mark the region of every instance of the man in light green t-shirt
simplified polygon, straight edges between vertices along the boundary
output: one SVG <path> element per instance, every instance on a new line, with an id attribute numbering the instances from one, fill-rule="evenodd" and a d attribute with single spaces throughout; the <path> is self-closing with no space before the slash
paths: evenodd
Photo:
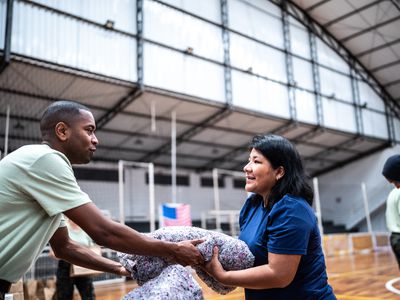
<path id="1" fill-rule="evenodd" d="M 57 101 L 50 105 L 44 113 L 40 123 L 43 143 L 38 145 L 26 145 L 14 151 L 0 161 L 0 299 L 2 299 L 12 283 L 19 280 L 39 255 L 49 241 L 55 255 L 59 258 L 84 267 L 128 277 L 130 273 L 119 263 L 97 255 L 70 239 L 62 215 L 64 214 L 78 225 L 98 244 L 125 253 L 162 256 L 184 265 L 194 265 L 204 262 L 200 253 L 195 246 L 202 240 L 186 241 L 179 243 L 165 242 L 147 237 L 128 227 L 115 222 L 108 218 L 93 204 L 88 195 L 79 188 L 73 173 L 72 164 L 84 164 L 90 161 L 96 149 L 98 142 L 95 132 L 96 127 L 94 117 L 87 107 L 73 101 Z"/>
<path id="2" fill-rule="evenodd" d="M 386 222 L 388 230 L 391 232 L 390 239 L 391 246 L 396 258 L 400 269 L 400 188 L 400 155 L 393 155 L 387 159 L 384 165 L 382 172 L 383 176 L 391 183 L 396 187 L 390 192 L 386 204 Z"/>

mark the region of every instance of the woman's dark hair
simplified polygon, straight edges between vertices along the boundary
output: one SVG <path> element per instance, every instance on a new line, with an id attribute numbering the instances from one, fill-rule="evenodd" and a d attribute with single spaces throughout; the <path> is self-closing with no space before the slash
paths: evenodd
<path id="1" fill-rule="evenodd" d="M 271 164 L 274 169 L 282 166 L 285 172 L 284 176 L 274 185 L 269 196 L 268 207 L 270 208 L 286 194 L 290 194 L 294 196 L 298 196 L 304 198 L 312 206 L 314 194 L 312 189 L 307 181 L 308 177 L 305 172 L 303 166 L 300 156 L 293 144 L 288 140 L 281 136 L 270 134 L 265 135 L 258 135 L 254 136 L 249 146 L 251 150 L 253 148 L 260 152 Z"/>

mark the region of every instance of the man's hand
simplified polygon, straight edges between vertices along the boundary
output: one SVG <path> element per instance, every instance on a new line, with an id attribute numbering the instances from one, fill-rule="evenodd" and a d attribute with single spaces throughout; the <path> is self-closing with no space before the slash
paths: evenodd
<path id="1" fill-rule="evenodd" d="M 172 258 L 175 262 L 180 264 L 184 266 L 191 265 L 189 266 L 202 264 L 204 263 L 204 259 L 199 251 L 195 246 L 205 241 L 201 239 L 196 239 L 198 240 L 192 240 L 184 241 L 177 243 L 177 247 L 173 258 Z"/>
<path id="2" fill-rule="evenodd" d="M 131 277 L 131 273 L 122 266 L 121 266 L 117 272 L 115 273 L 118 275 L 127 277 Z"/>

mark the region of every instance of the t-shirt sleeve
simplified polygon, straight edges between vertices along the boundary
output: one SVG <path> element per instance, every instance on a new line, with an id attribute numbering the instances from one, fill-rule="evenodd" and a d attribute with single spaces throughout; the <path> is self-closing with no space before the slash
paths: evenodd
<path id="1" fill-rule="evenodd" d="M 77 183 L 71 166 L 62 155 L 55 152 L 52 152 L 42 156 L 31 165 L 23 182 L 25 192 L 35 199 L 46 212 L 50 216 L 52 216 L 65 211 L 87 203 L 91 201 L 88 195 L 81 190 Z"/>
<path id="2" fill-rule="evenodd" d="M 281 200 L 282 203 L 278 202 L 273 208 L 270 215 L 270 219 L 267 226 L 268 236 L 268 251 L 277 254 L 293 254 L 304 255 L 306 254 L 310 236 L 313 226 L 312 217 L 307 209 L 300 203 L 292 202 L 288 204 Z"/>

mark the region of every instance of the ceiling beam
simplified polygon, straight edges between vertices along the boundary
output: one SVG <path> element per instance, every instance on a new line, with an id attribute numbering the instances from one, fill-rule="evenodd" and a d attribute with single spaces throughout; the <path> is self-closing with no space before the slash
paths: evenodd
<path id="1" fill-rule="evenodd" d="M 394 61 L 377 67 L 370 69 L 371 72 L 377 72 L 384 69 L 389 68 L 396 65 L 400 64 L 400 60 L 396 60 L 398 61 Z"/>
<path id="2" fill-rule="evenodd" d="M 358 58 L 369 54 L 376 51 L 390 47 L 399 43 L 400 43 L 400 38 L 383 44 L 369 49 L 365 51 L 360 52 L 354 55 Z"/>
<path id="3" fill-rule="evenodd" d="M 380 3 L 382 3 L 382 0 L 377 0 L 366 5 L 353 10 L 337 18 L 323 24 L 321 25 L 326 28 L 327 28 L 335 24 L 336 23 L 341 21 L 365 10 Z"/>
<path id="4" fill-rule="evenodd" d="M 400 16 L 397 16 L 395 17 L 382 22 L 366 28 L 362 30 L 348 36 L 339 40 L 339 42 L 343 43 L 343 44 L 347 42 L 352 39 L 369 32 L 375 30 L 379 29 L 381 27 L 385 26 L 389 24 L 397 21 L 400 20 Z"/>
<path id="5" fill-rule="evenodd" d="M 333 165 L 329 167 L 315 172 L 311 174 L 310 173 L 311 177 L 317 177 L 332 171 L 343 167 L 349 164 L 376 153 L 380 152 L 385 149 L 391 147 L 391 142 L 387 142 L 374 148 L 368 151 L 355 155 L 352 157 L 346 160 L 339 162 L 338 162 Z"/>
<path id="6" fill-rule="evenodd" d="M 308 13 L 309 12 L 327 3 L 328 2 L 330 2 L 330 0 L 323 0 L 321 1 L 316 3 L 309 7 L 305 9 Z"/>
<path id="7" fill-rule="evenodd" d="M 121 112 L 129 105 L 135 100 L 141 96 L 143 92 L 141 88 L 138 87 L 129 92 L 126 96 L 122 97 L 112 108 L 108 109 L 106 113 L 96 121 L 96 123 L 97 129 L 101 129 L 109 122 L 119 113 Z"/>
<path id="8" fill-rule="evenodd" d="M 203 120 L 200 124 L 196 125 L 179 135 L 176 139 L 176 144 L 178 145 L 185 141 L 189 139 L 203 130 L 208 126 L 212 125 L 224 118 L 232 112 L 230 106 L 228 105 L 210 116 Z M 140 161 L 152 161 L 158 156 L 170 150 L 171 146 L 170 142 L 163 145 L 157 149 L 149 153 L 140 159 Z"/>

